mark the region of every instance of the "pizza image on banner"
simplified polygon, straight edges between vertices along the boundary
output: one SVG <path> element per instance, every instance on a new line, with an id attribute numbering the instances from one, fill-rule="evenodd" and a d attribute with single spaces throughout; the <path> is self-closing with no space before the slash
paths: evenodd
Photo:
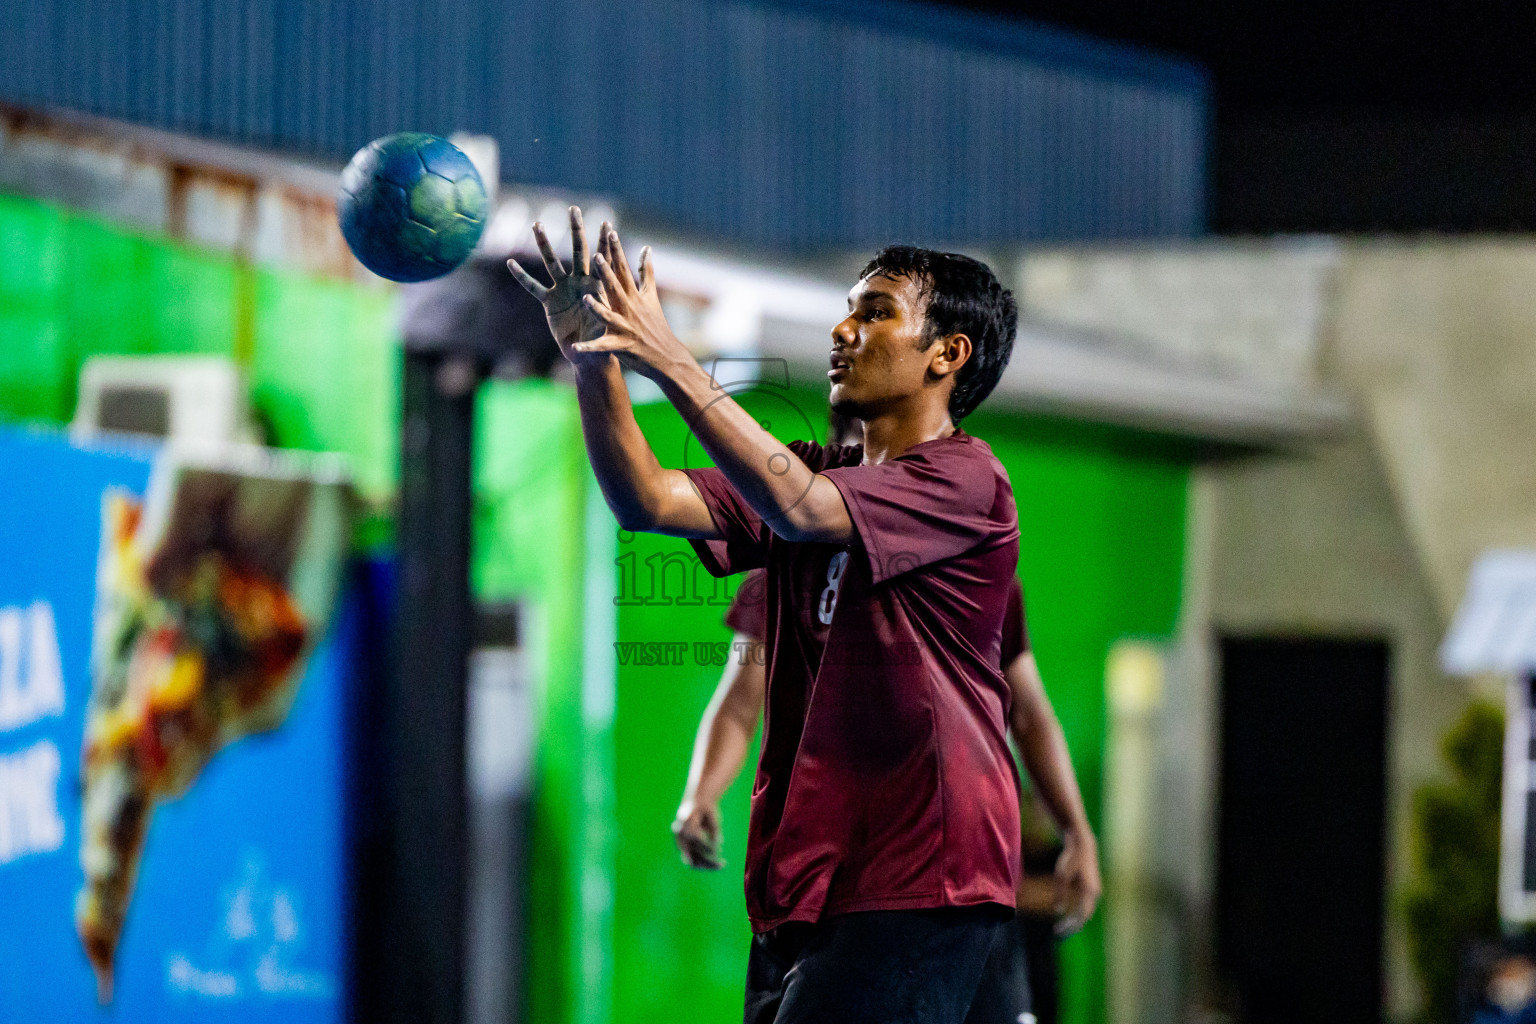
<path id="1" fill-rule="evenodd" d="M 81 748 L 82 803 L 79 860 L 85 876 L 74 907 L 76 929 L 97 979 L 98 1000 L 111 1002 L 116 958 L 155 806 L 185 794 L 218 751 L 242 737 L 279 728 L 293 703 L 306 656 L 327 627 L 347 538 L 349 496 L 337 470 L 316 473 L 317 461 L 248 447 L 197 456 L 167 451 L 157 462 L 145 499 L 112 489 L 103 495 L 89 702 Z"/>

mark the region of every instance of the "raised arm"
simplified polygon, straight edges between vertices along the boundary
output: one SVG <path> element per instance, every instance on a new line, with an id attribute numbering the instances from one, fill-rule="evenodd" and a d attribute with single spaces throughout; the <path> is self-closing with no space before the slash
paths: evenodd
<path id="1" fill-rule="evenodd" d="M 602 337 L 573 343 L 572 352 L 577 360 L 614 353 L 624 365 L 657 382 L 740 496 L 778 536 L 788 540 L 844 543 L 854 538 L 854 527 L 838 489 L 830 480 L 810 470 L 791 450 L 766 431 L 719 386 L 672 333 L 664 316 L 651 273 L 649 249 L 643 250 L 638 278 L 632 275 L 617 235 L 607 226 L 593 263 L 603 285 L 603 295 L 585 294 L 581 300 L 606 329 Z"/>
<path id="2" fill-rule="evenodd" d="M 685 472 L 661 467 L 636 421 L 621 368 L 611 356 L 605 366 L 576 366 L 577 395 L 588 457 L 608 505 L 623 529 L 690 538 L 716 539 L 720 536 L 704 501 Z"/>
<path id="3" fill-rule="evenodd" d="M 1064 915 L 1058 930 L 1068 932 L 1080 927 L 1093 913 L 1102 889 L 1096 841 L 1088 820 L 1062 728 L 1047 695 L 1033 653 L 1026 650 L 1004 669 L 1011 692 L 1010 728 L 1028 772 L 1063 836 L 1063 850 L 1056 869 L 1058 911 Z"/>
<path id="4" fill-rule="evenodd" d="M 584 355 L 573 348 L 581 341 L 600 338 L 605 326 L 583 306 L 584 298 L 603 295 L 601 282 L 592 275 L 580 209 L 571 208 L 572 264 L 569 272 L 555 254 L 541 223 L 532 227 L 551 284 L 545 287 L 513 259 L 507 265 L 519 283 L 543 304 L 552 334 L 575 370 L 583 433 L 593 469 L 611 510 L 623 528 L 693 538 L 715 538 L 718 533 L 706 506 L 684 473 L 662 468 L 637 424 L 618 360 L 609 354 Z"/>

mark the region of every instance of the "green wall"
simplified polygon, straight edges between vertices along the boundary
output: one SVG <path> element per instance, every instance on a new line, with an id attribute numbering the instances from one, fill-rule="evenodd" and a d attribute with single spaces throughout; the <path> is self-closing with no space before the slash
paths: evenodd
<path id="1" fill-rule="evenodd" d="M 727 590 L 718 591 L 684 541 L 644 534 L 621 534 L 616 553 L 634 584 L 619 582 L 620 599 L 633 602 L 619 607 L 618 640 L 622 643 L 653 641 L 687 643 L 682 665 L 617 666 L 617 711 L 614 741 L 617 843 L 615 862 L 614 965 L 615 1022 L 739 1022 L 750 931 L 746 919 L 742 874 L 753 758 L 723 802 L 725 868 L 705 873 L 682 866 L 669 829 L 682 793 L 695 727 L 723 669 L 695 658 L 693 642 L 726 642 L 731 634 L 722 624 Z M 705 465 L 696 446 L 687 452 L 687 427 L 668 405 L 638 406 L 637 418 L 664 466 Z M 663 585 L 652 589 L 651 569 L 662 572 Z M 677 602 L 703 598 L 699 605 Z"/>
<path id="2" fill-rule="evenodd" d="M 543 380 L 512 384 L 491 383 L 481 390 L 477 420 L 473 587 L 481 600 L 520 600 L 529 627 L 525 644 L 538 687 L 532 848 L 530 852 L 528 1021 L 597 1022 L 609 1021 L 612 880 L 613 594 L 611 586 L 613 522 L 589 476 L 573 391 Z"/>

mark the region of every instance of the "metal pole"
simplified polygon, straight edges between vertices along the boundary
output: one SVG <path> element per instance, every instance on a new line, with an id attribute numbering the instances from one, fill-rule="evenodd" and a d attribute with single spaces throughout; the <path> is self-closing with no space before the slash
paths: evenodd
<path id="1" fill-rule="evenodd" d="M 398 646 L 387 698 L 385 830 L 389 849 L 382 919 L 385 931 L 379 948 L 380 976 L 374 979 L 381 1001 L 365 1019 L 410 1024 L 460 1024 L 463 1018 L 468 807 L 465 762 L 467 672 L 474 623 L 469 574 L 474 403 L 481 373 L 472 359 L 436 352 L 407 352 L 404 358 L 400 502 L 397 541 L 399 584 L 395 634 Z"/>

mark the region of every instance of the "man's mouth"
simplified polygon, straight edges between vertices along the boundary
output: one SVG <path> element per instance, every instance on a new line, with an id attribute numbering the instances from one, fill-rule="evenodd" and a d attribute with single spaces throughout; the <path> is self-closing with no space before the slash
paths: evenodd
<path id="1" fill-rule="evenodd" d="M 830 368 L 828 372 L 828 379 L 834 383 L 839 382 L 847 373 L 852 363 L 845 357 L 836 352 L 832 352 L 829 358 Z"/>

